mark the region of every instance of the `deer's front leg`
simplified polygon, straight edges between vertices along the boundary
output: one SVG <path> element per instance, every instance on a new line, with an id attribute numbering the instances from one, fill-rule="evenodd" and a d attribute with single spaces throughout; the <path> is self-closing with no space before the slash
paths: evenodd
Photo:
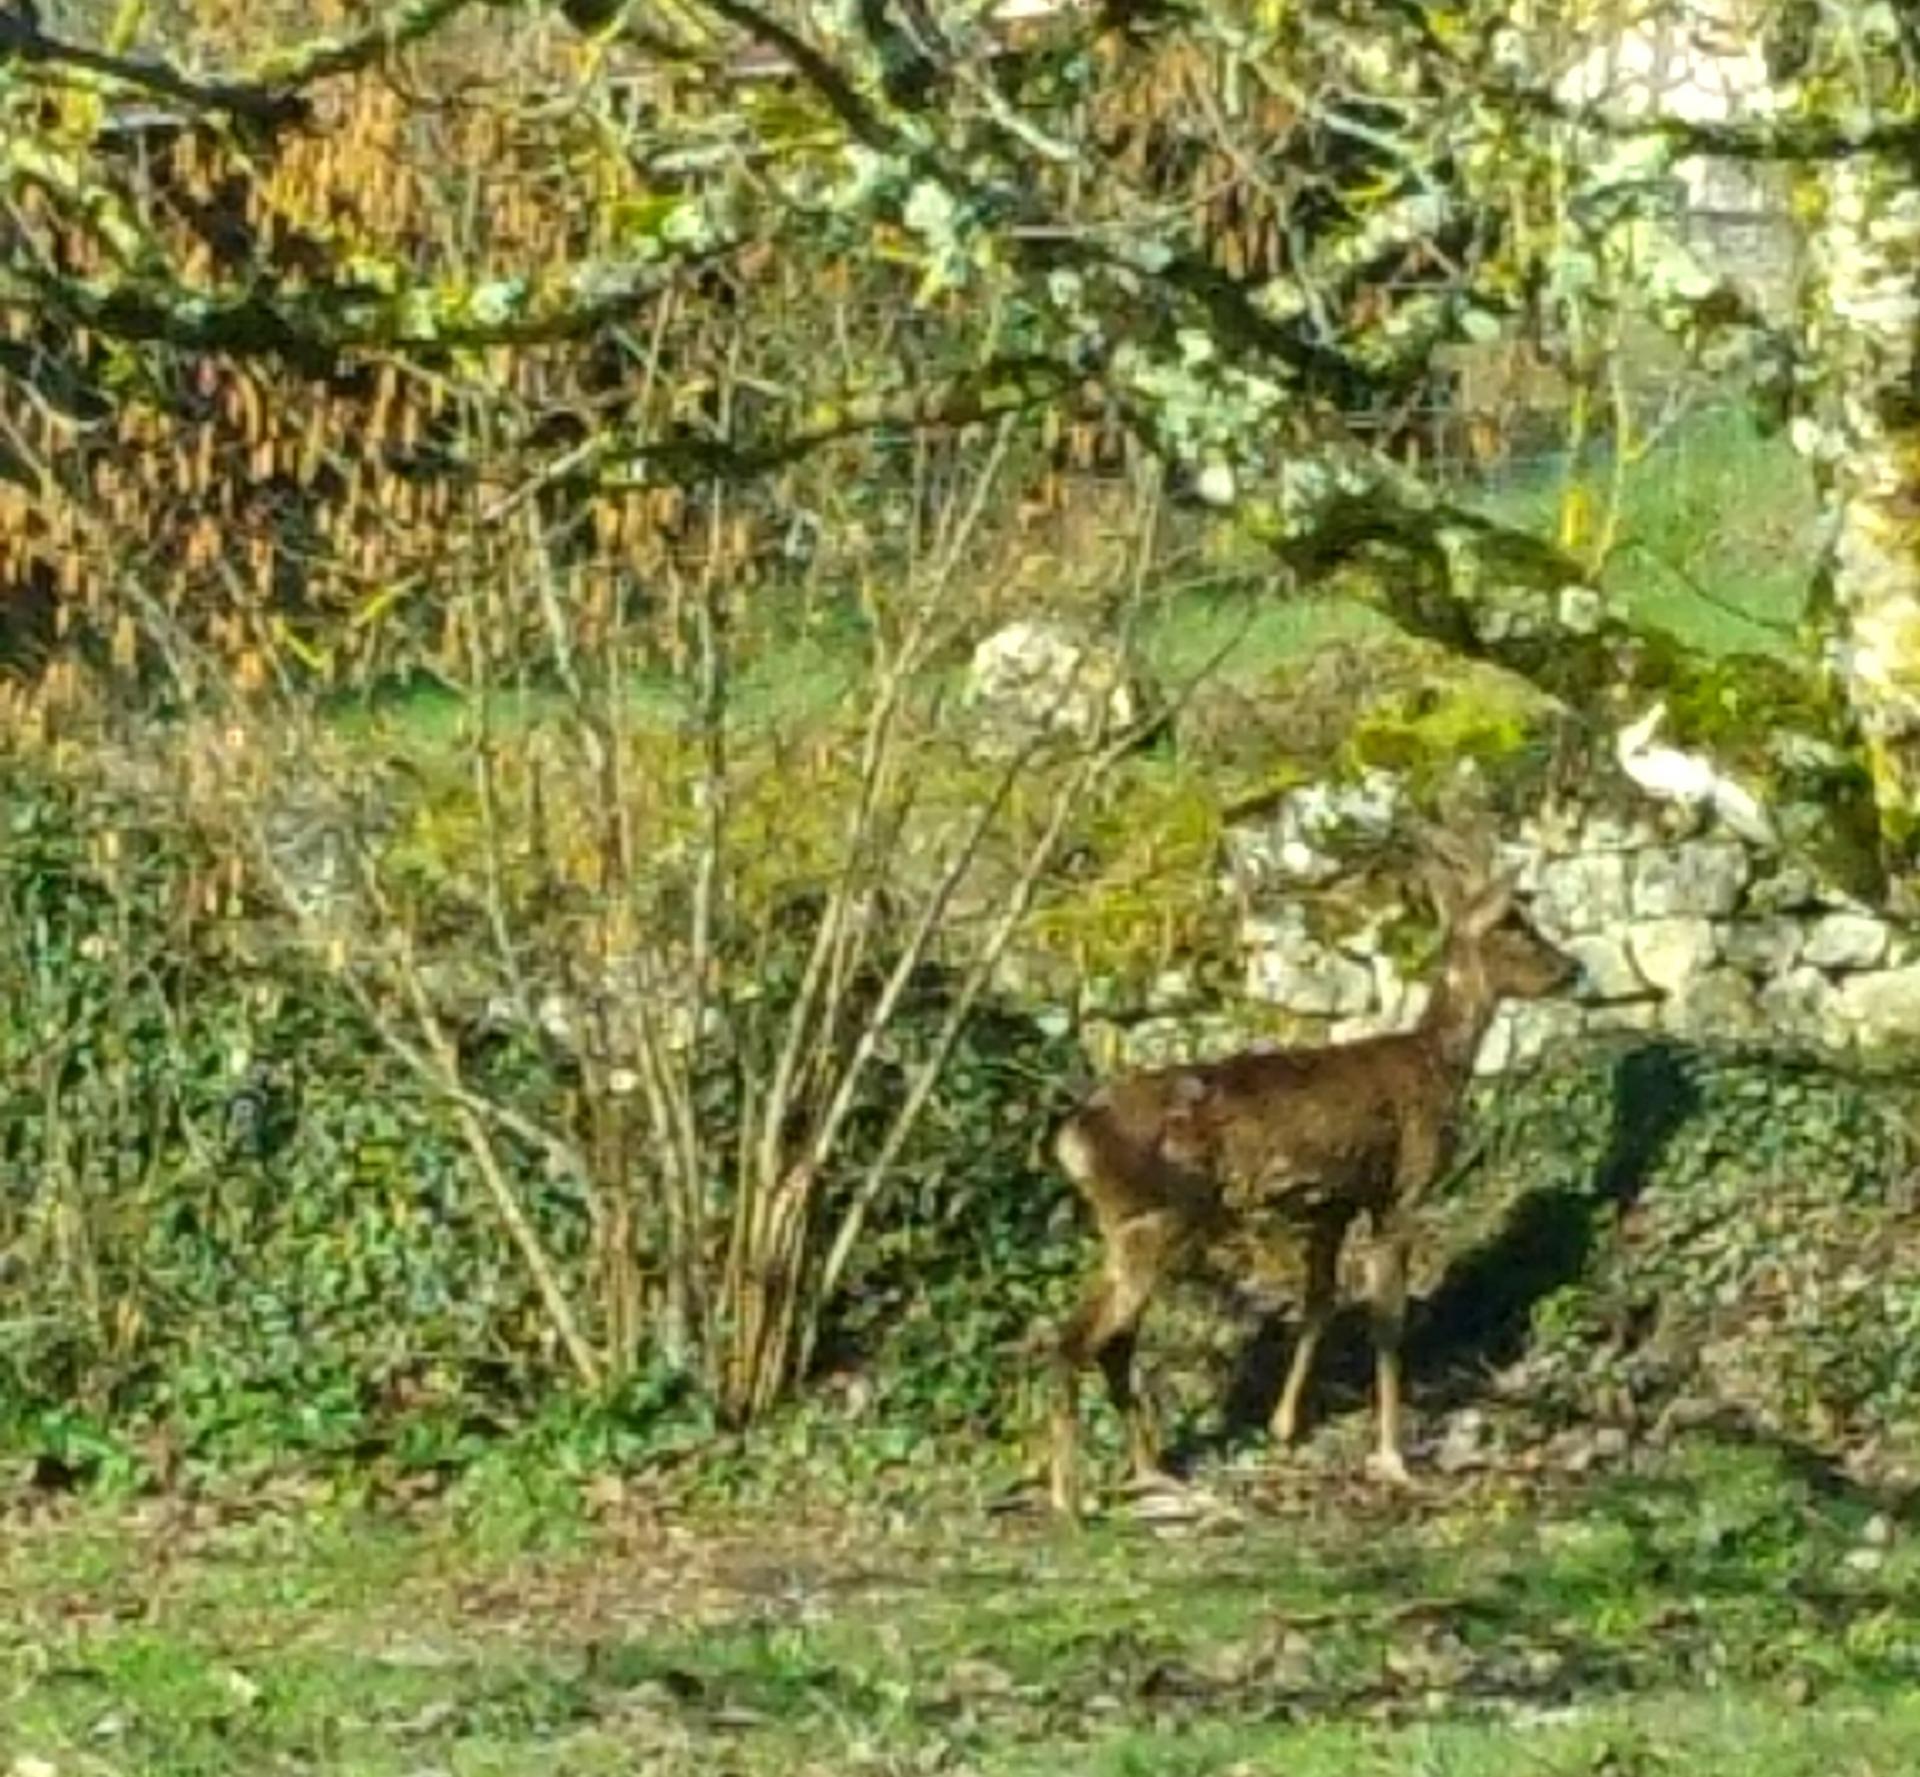
<path id="1" fill-rule="evenodd" d="M 1406 1315 L 1407 1279 L 1413 1209 L 1440 1173 L 1445 1151 L 1444 1131 L 1428 1117 L 1415 1116 L 1402 1127 L 1396 1163 L 1392 1207 L 1375 1216 L 1367 1267 L 1368 1294 L 1376 1359 L 1378 1431 L 1374 1469 L 1381 1478 L 1403 1486 L 1409 1482 L 1402 1446 L 1402 1346 Z"/>
<path id="2" fill-rule="evenodd" d="M 1409 1482 L 1402 1446 L 1402 1341 L 1404 1332 L 1409 1241 L 1404 1226 L 1395 1219 L 1377 1233 L 1367 1259 L 1367 1279 L 1373 1343 L 1375 1347 L 1378 1432 L 1374 1470 L 1383 1479 L 1403 1486 Z"/>

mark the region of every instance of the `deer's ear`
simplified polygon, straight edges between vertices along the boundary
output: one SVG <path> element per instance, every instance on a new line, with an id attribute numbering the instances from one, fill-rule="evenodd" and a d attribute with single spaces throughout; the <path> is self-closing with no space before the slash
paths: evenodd
<path id="1" fill-rule="evenodd" d="M 1459 925 L 1463 934 L 1472 938 L 1483 937 L 1493 930 L 1510 912 L 1514 903 L 1517 885 L 1517 872 L 1510 870 L 1502 873 L 1475 893 L 1466 904 L 1460 916 Z"/>
<path id="2" fill-rule="evenodd" d="M 1432 859 L 1424 859 L 1416 866 L 1415 875 L 1441 924 L 1450 928 L 1457 924 L 1464 909 L 1465 899 L 1459 879 L 1444 864 Z"/>

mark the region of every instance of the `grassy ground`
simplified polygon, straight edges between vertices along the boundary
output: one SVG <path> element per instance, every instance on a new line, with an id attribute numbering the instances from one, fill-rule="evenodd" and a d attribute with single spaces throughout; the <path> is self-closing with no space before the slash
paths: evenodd
<path id="1" fill-rule="evenodd" d="M 230 1517 L 163 1504 L 132 1513 L 84 1507 L 47 1526 L 11 1525 L 0 1576 L 0 1767 L 18 1772 L 227 1773 L 840 1772 L 1405 1774 L 1739 1772 L 1748 1777 L 1909 1772 L 1920 1755 L 1920 1567 L 1896 1523 L 1765 1449 L 1694 1442 L 1609 1476 L 1478 1475 L 1409 1503 L 1333 1482 L 1245 1485 L 1200 1516 L 1156 1525 L 1119 1512 L 1074 1534 L 1037 1519 L 955 1513 L 808 1521 L 804 1500 L 755 1524 L 676 1524 L 628 1500 L 501 1537 L 443 1507 L 406 1519 L 315 1507 Z"/>

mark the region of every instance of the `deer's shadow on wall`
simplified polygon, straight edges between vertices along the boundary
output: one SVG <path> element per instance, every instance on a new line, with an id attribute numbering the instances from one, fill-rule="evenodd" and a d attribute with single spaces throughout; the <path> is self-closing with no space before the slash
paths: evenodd
<path id="1" fill-rule="evenodd" d="M 1535 1305 L 1583 1275 L 1597 1245 L 1642 1192 L 1668 1144 L 1698 1107 L 1699 1095 L 1684 1049 L 1657 1039 L 1626 1052 L 1613 1067 L 1610 1128 L 1605 1150 L 1590 1180 L 1582 1186 L 1549 1185 L 1521 1193 L 1494 1234 L 1454 1258 L 1433 1293 L 1410 1304 L 1404 1356 L 1416 1406 L 1432 1411 L 1462 1405 L 1480 1396 L 1489 1373 L 1517 1359 L 1524 1349 Z M 1243 1351 L 1227 1390 L 1220 1439 L 1231 1443 L 1265 1426 L 1276 1401 L 1297 1328 L 1291 1313 L 1268 1316 Z M 1311 1421 L 1371 1405 L 1372 1351 L 1364 1303 L 1346 1303 L 1327 1332 L 1309 1389 Z"/>

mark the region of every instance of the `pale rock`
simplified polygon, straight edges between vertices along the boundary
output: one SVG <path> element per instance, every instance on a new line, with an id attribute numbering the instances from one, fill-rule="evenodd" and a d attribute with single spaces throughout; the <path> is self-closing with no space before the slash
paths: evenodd
<path id="1" fill-rule="evenodd" d="M 1725 917 L 1735 909 L 1751 872 L 1747 848 L 1728 840 L 1696 839 L 1668 847 L 1654 848 L 1639 852 L 1633 881 L 1632 910 L 1637 919 L 1688 916 Z"/>
<path id="2" fill-rule="evenodd" d="M 1587 847 L 1580 841 L 1580 811 L 1565 803 L 1556 801 L 1536 808 L 1522 820 L 1517 831 L 1516 843 L 1545 857 L 1567 856 L 1584 849 L 1600 849 Z"/>
<path id="3" fill-rule="evenodd" d="M 1625 1428 L 1618 1426 L 1600 1426 L 1593 1433 L 1593 1448 L 1596 1456 L 1605 1460 L 1619 1460 L 1630 1452 L 1631 1440 Z"/>
<path id="4" fill-rule="evenodd" d="M 1106 1032 L 1092 1033 L 1098 1048 L 1097 1062 L 1106 1073 L 1127 1068 L 1188 1064 L 1209 1060 L 1238 1050 L 1246 1043 L 1243 1029 L 1234 1020 L 1219 1014 L 1200 1017 L 1160 1016 L 1108 1028 Z"/>
<path id="5" fill-rule="evenodd" d="M 1784 973 L 1799 960 L 1804 934 L 1801 924 L 1787 917 L 1774 916 L 1731 921 L 1722 927 L 1720 933 L 1720 953 L 1728 965 L 1756 975 L 1772 976 Z"/>
<path id="6" fill-rule="evenodd" d="M 1628 932 L 1629 953 L 1640 975 L 1652 986 L 1665 994 L 1675 994 L 1713 962 L 1717 951 L 1716 931 L 1709 920 L 1695 916 L 1648 920 L 1633 925 Z"/>
<path id="7" fill-rule="evenodd" d="M 1328 1029 L 1328 1040 L 1335 1044 L 1345 1044 L 1392 1032 L 1396 1028 L 1394 1022 L 1378 1011 L 1333 1020 Z"/>
<path id="8" fill-rule="evenodd" d="M 1648 997 L 1594 1006 L 1587 1011 L 1584 1022 L 1585 1032 L 1598 1035 L 1613 1033 L 1646 1033 L 1658 1028 L 1663 1002 Z"/>
<path id="9" fill-rule="evenodd" d="M 1886 955 L 1892 938 L 1888 924 L 1868 914 L 1837 912 L 1822 916 L 1808 931 L 1801 959 L 1811 966 L 1838 971 L 1860 971 L 1874 968 Z"/>
<path id="10" fill-rule="evenodd" d="M 1392 834 L 1404 797 L 1400 780 L 1392 774 L 1371 768 L 1350 784 L 1308 783 L 1285 793 L 1275 805 L 1270 819 L 1260 823 L 1242 823 L 1227 834 L 1227 851 L 1234 870 L 1241 878 L 1313 886 L 1329 884 L 1346 872 L 1348 851 L 1376 847 Z"/>
<path id="11" fill-rule="evenodd" d="M 991 634 L 976 647 L 970 666 L 965 698 L 998 740 L 1027 740 L 1038 735 L 1063 735 L 1084 742 L 1119 733 L 1139 720 L 1144 706 L 1138 683 L 1123 655 L 1116 649 L 1042 622 L 1021 619 Z"/>
<path id="12" fill-rule="evenodd" d="M 1479 1409 L 1468 1408 L 1451 1415 L 1439 1446 L 1434 1455 L 1434 1464 L 1442 1473 L 1451 1474 L 1485 1466 L 1488 1460 L 1486 1417 Z"/>
<path id="13" fill-rule="evenodd" d="M 1604 853 L 1581 855 L 1555 860 L 1543 867 L 1531 912 L 1545 934 L 1555 937 L 1590 933 L 1623 922 L 1629 913 L 1629 874 L 1626 854 Z"/>
<path id="14" fill-rule="evenodd" d="M 1248 997 L 1300 1014 L 1340 1018 L 1372 1010 L 1373 983 L 1370 970 L 1329 950 L 1313 961 L 1281 954 L 1256 954 L 1249 965 Z"/>
<path id="15" fill-rule="evenodd" d="M 1509 1009 L 1514 1035 L 1514 1062 L 1529 1063 L 1563 1050 L 1577 1041 L 1584 1027 L 1584 1012 L 1576 1005 L 1563 999 L 1514 1002 Z"/>
<path id="16" fill-rule="evenodd" d="M 1513 1054 L 1513 1032 L 1510 1020 L 1502 1012 L 1497 1012 L 1489 1024 L 1476 1051 L 1473 1064 L 1473 1074 L 1483 1077 L 1498 1076 L 1506 1071 Z"/>
<path id="17" fill-rule="evenodd" d="M 1777 1036 L 1834 1044 L 1845 1041 L 1846 1022 L 1838 990 L 1822 971 L 1801 963 L 1762 986 L 1757 1000 L 1769 1031 Z M 1850 986 L 1875 978 L 1856 977 Z"/>
<path id="18" fill-rule="evenodd" d="M 1185 969 L 1173 968 L 1159 972 L 1147 989 L 1146 1002 L 1149 1009 L 1155 1011 L 1175 1011 L 1193 1003 L 1197 997 L 1197 988 L 1192 972 Z"/>
<path id="19" fill-rule="evenodd" d="M 1557 616 L 1561 626 L 1573 635 L 1589 635 L 1597 631 L 1606 615 L 1606 604 L 1601 594 L 1591 586 L 1565 585 L 1559 590 Z"/>
<path id="20" fill-rule="evenodd" d="M 1378 951 L 1370 959 L 1375 998 L 1384 1029 L 1408 1028 L 1416 1021 L 1424 1007 L 1428 991 L 1424 984 L 1410 981 L 1401 973 L 1391 956 Z"/>
<path id="21" fill-rule="evenodd" d="M 1503 1004 L 1494 1015 L 1475 1057 L 1474 1072 L 1485 1075 L 1507 1072 L 1532 1065 L 1549 1053 L 1578 1040 L 1583 1022 L 1580 1007 L 1561 1001 L 1517 1001 Z"/>
<path id="22" fill-rule="evenodd" d="M 1169 1018 L 1142 1019 L 1121 1030 L 1121 1048 L 1116 1058 L 1118 1067 L 1162 1066 L 1189 1063 L 1197 1059 L 1195 1035 L 1184 1021 Z"/>
<path id="23" fill-rule="evenodd" d="M 1342 873 L 1342 862 L 1332 855 L 1320 852 L 1299 838 L 1282 833 L 1274 837 L 1266 856 L 1273 869 L 1281 877 L 1309 885 L 1319 885 L 1332 882 Z"/>
<path id="24" fill-rule="evenodd" d="M 1747 897 L 1749 908 L 1758 913 L 1792 913 L 1831 904 L 1832 898 L 1812 871 L 1803 862 L 1785 861 L 1778 868 L 1752 882 Z"/>
<path id="25" fill-rule="evenodd" d="M 1837 988 L 1839 1014 L 1864 1048 L 1875 1049 L 1902 1046 L 1920 1042 L 1920 964 L 1846 977 Z"/>
<path id="26" fill-rule="evenodd" d="M 1345 956 L 1309 933 L 1302 911 L 1289 907 L 1272 916 L 1246 922 L 1242 938 L 1248 950 L 1246 985 L 1247 997 L 1297 1013 L 1334 1018 L 1350 1017 L 1375 1011 L 1374 974 L 1368 965 Z"/>
<path id="27" fill-rule="evenodd" d="M 1645 997 L 1649 986 L 1635 969 L 1622 940 L 1612 933 L 1592 933 L 1566 939 L 1560 948 L 1580 965 L 1582 977 L 1578 990 L 1581 998 L 1588 1002 L 1612 1002 Z"/>
<path id="28" fill-rule="evenodd" d="M 1307 932 L 1304 914 L 1300 908 L 1289 905 L 1270 912 L 1249 915 L 1241 922 L 1240 943 L 1242 950 L 1256 952 L 1285 948 L 1311 936 Z"/>
<path id="29" fill-rule="evenodd" d="M 1223 508 L 1233 505 L 1237 491 L 1237 481 L 1232 465 L 1220 460 L 1206 462 L 1195 478 L 1194 487 L 1200 498 L 1209 505 Z"/>
<path id="30" fill-rule="evenodd" d="M 1401 781 L 1390 773 L 1371 768 L 1350 784 L 1304 786 L 1288 793 L 1279 804 L 1278 823 L 1287 838 L 1315 852 L 1338 853 L 1358 843 L 1378 843 L 1390 837 L 1402 803 Z"/>
<path id="31" fill-rule="evenodd" d="M 1382 935 L 1386 920 L 1385 915 L 1376 915 L 1357 927 L 1342 933 L 1337 942 L 1337 948 L 1344 954 L 1371 967 L 1385 959 Z"/>
<path id="32" fill-rule="evenodd" d="M 1402 981 L 1397 1001 L 1390 1003 L 1383 1002 L 1383 1014 L 1391 1017 L 1393 1028 L 1403 1030 L 1414 1029 L 1424 1016 L 1432 997 L 1432 988 L 1429 983 Z"/>
<path id="33" fill-rule="evenodd" d="M 576 1038 L 576 1018 L 574 1005 L 567 996 L 555 991 L 544 996 L 535 1009 L 535 1020 L 541 1032 L 562 1045 L 571 1046 Z"/>
<path id="34" fill-rule="evenodd" d="M 1585 852 L 1637 851 L 1661 844 L 1661 833 L 1654 824 L 1640 817 L 1626 817 L 1602 811 L 1590 813 L 1581 826 L 1577 850 Z"/>
<path id="35" fill-rule="evenodd" d="M 996 992 L 1031 1002 L 1073 996 L 1078 992 L 1090 1002 L 1119 995 L 1122 984 L 1112 977 L 1091 981 L 1077 981 L 1070 959 L 1057 958 L 1047 954 L 1025 953 L 1008 949 L 994 962 L 991 979 Z M 1157 1007 L 1162 1004 L 1157 987 L 1149 990 L 1148 1003 Z"/>
<path id="36" fill-rule="evenodd" d="M 1661 1007 L 1663 1027 L 1677 1034 L 1698 1038 L 1727 1040 L 1757 1035 L 1766 1024 L 1754 986 L 1746 976 L 1728 968 L 1710 968 L 1686 981 Z"/>

